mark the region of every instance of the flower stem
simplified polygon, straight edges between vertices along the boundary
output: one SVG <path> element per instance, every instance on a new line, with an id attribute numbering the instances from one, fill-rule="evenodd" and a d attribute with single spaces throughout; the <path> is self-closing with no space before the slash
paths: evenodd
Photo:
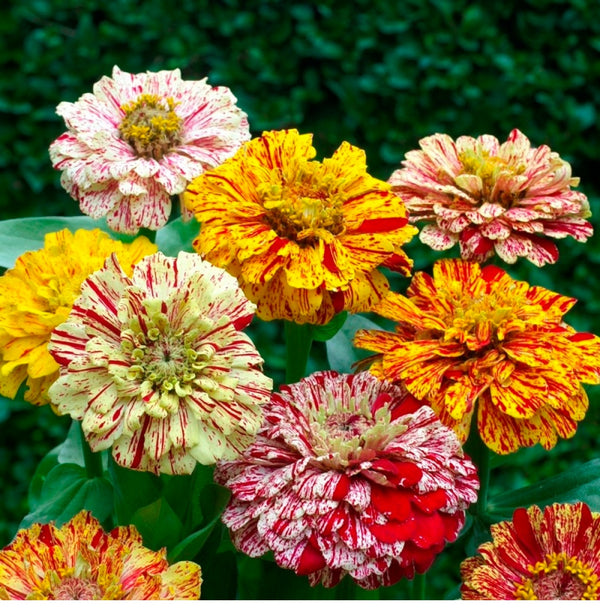
<path id="1" fill-rule="evenodd" d="M 309 356 L 313 340 L 313 326 L 308 324 L 300 325 L 290 321 L 285 321 L 286 359 L 286 373 L 285 377 L 286 383 L 293 383 L 298 381 L 304 377 Z"/>
<path id="2" fill-rule="evenodd" d="M 78 424 L 81 437 L 81 442 L 83 457 L 88 478 L 92 479 L 96 477 L 102 477 L 103 473 L 102 458 L 102 452 L 93 452 L 90 447 L 86 439 L 79 421 Z"/>
<path id="3" fill-rule="evenodd" d="M 354 581 L 350 575 L 346 575 L 338 584 L 335 588 L 335 600 L 351 600 L 355 599 L 356 591 L 356 585 Z"/>
<path id="4" fill-rule="evenodd" d="M 426 599 L 426 574 L 425 573 L 421 574 L 415 574 L 414 578 L 412 582 L 411 595 L 411 599 L 418 600 L 422 600 Z"/>
<path id="5" fill-rule="evenodd" d="M 477 468 L 480 484 L 480 488 L 477 502 L 474 506 L 474 513 L 481 517 L 485 517 L 487 506 L 487 502 L 490 473 L 490 451 L 481 438 L 477 429 L 473 429 L 468 444 L 465 449 L 470 456 Z"/>

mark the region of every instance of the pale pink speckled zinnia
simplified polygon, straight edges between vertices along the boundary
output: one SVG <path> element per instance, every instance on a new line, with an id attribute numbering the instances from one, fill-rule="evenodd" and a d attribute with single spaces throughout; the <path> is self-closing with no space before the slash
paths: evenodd
<path id="1" fill-rule="evenodd" d="M 59 412 L 81 421 L 84 435 L 94 451 L 110 448 L 117 463 L 128 468 L 168 474 L 190 474 L 197 463 L 212 464 L 218 459 L 235 457 L 248 446 L 262 424 L 262 405 L 269 400 L 273 382 L 261 372 L 262 359 L 248 336 L 241 331 L 250 323 L 256 308 L 243 294 L 234 278 L 195 255 L 183 252 L 173 259 L 159 253 L 146 257 L 134 267 L 132 279 L 124 273 L 114 255 L 106 261 L 104 268 L 92 274 L 84 283 L 67 321 L 54 329 L 49 348 L 60 367 L 60 378 L 50 387 L 49 396 Z"/>
<path id="2" fill-rule="evenodd" d="M 220 164 L 235 153 L 242 143 L 250 139 L 247 115 L 236 106 L 236 99 L 227 87 L 210 87 L 205 79 L 198 81 L 182 81 L 179 69 L 135 74 L 124 72 L 115 66 L 111 78 L 105 76 L 93 86 L 93 94 L 87 92 L 75 103 L 63 102 L 58 105 L 57 113 L 64 118 L 68 130 L 50 145 L 50 157 L 54 167 L 62 172 L 61 183 L 73 198 L 79 201 L 82 212 L 94 218 L 106 217 L 109 227 L 118 232 L 134 235 L 141 228 L 157 230 L 168 221 L 171 210 L 171 196 L 182 193 L 191 179 Z M 188 218 L 192 215 L 182 206 L 183 215 Z"/>
<path id="3" fill-rule="evenodd" d="M 538 266 L 558 261 L 558 249 L 550 239 L 571 236 L 582 242 L 594 233 L 591 225 L 585 218 L 590 216 L 589 202 L 584 194 L 570 189 L 579 184 L 579 179 L 571 176 L 571 167 L 546 145 L 532 149 L 529 139 L 515 128 L 503 144 L 490 134 L 477 137 L 461 136 L 455 141 L 447 134 L 436 134 L 420 140 L 421 149 L 408 152 L 401 168 L 392 173 L 389 182 L 408 208 L 411 223 L 427 222 L 420 233 L 420 240 L 435 250 L 446 250 L 459 242 L 462 259 L 483 263 L 495 253 L 506 262 L 513 263 L 521 256 Z"/>
<path id="4" fill-rule="evenodd" d="M 417 402 L 405 389 L 379 380 L 367 372 L 348 376 L 333 371 L 317 372 L 295 384 L 282 387 L 265 410 L 265 422 L 254 443 L 236 461 L 217 463 L 215 480 L 232 490 L 232 497 L 222 517 L 237 548 L 253 557 L 272 551 L 278 565 L 309 577 L 309 583 L 333 587 L 347 574 L 362 588 L 372 589 L 393 584 L 403 577 L 409 578 L 428 569 L 447 541 L 454 541 L 464 523 L 466 507 L 476 501 L 479 484 L 473 463 L 464 455 L 455 433 L 441 423 L 430 407 Z"/>

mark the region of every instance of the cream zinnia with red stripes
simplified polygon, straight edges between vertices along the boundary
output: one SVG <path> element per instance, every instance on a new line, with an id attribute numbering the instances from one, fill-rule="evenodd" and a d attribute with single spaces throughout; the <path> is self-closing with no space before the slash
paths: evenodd
<path id="1" fill-rule="evenodd" d="M 193 254 L 181 252 L 177 258 L 169 258 L 160 253 L 146 258 L 134 267 L 132 279 L 125 275 L 114 256 L 107 261 L 103 269 L 90 276 L 82 285 L 82 295 L 76 302 L 67 322 L 60 325 L 52 334 L 50 350 L 61 367 L 59 378 L 50 389 L 49 395 L 59 412 L 80 420 L 87 440 L 94 451 L 111 448 L 117 463 L 128 468 L 171 474 L 191 474 L 197 462 L 212 465 L 217 459 L 234 457 L 251 442 L 262 421 L 262 406 L 269 398 L 273 382 L 261 372 L 262 359 L 251 341 L 241 330 L 251 322 L 255 307 L 242 293 L 234 278 Z"/>

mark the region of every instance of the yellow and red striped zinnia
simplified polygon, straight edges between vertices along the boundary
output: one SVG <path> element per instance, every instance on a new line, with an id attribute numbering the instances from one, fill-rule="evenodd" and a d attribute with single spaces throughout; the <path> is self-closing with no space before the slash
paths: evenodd
<path id="1" fill-rule="evenodd" d="M 568 438 L 574 434 L 588 407 L 588 399 L 582 384 L 598 384 L 600 380 L 600 339 L 593 334 L 577 332 L 562 320 L 576 300 L 514 279 L 496 266 L 481 267 L 477 263 L 458 260 L 441 260 L 434 265 L 433 277 L 423 272 L 416 273 L 407 292 L 407 298 L 394 292 L 374 308 L 375 312 L 398 323 L 395 332 L 363 330 L 356 333 L 355 346 L 375 351 L 371 370 L 377 377 L 404 384 L 415 397 L 429 401 L 444 423 L 454 429 L 463 441 L 467 438 L 475 410 L 479 433 L 490 449 L 502 454 L 539 443 L 548 450 L 555 445 L 558 437 Z"/>
<path id="2" fill-rule="evenodd" d="M 203 226 L 194 246 L 206 259 L 235 276 L 249 299 L 257 304 L 257 315 L 265 320 L 285 319 L 301 323 L 325 324 L 340 310 L 367 311 L 386 294 L 389 288 L 388 281 L 377 267 L 384 266 L 408 275 L 412 264 L 401 248 L 418 231 L 410 225 L 401 199 L 392 193 L 390 185 L 368 175 L 364 151 L 345 142 L 332 155 L 321 162 L 312 160 L 316 153 L 312 145 L 312 135 L 292 130 L 266 132 L 242 146 L 238 153 L 218 167 L 194 179 L 185 194 L 186 203 Z"/>

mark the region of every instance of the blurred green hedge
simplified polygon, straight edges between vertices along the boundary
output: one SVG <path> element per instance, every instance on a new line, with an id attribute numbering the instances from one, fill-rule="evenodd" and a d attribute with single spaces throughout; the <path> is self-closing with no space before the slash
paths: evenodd
<path id="1" fill-rule="evenodd" d="M 600 99 L 600 24 L 597 0 L 506 0 L 496 3 L 467 0 L 371 0 L 307 2 L 271 0 L 181 0 L 175 4 L 167 0 L 32 0 L 9 3 L 0 20 L 0 169 L 0 216 L 78 214 L 78 206 L 59 187 L 59 174 L 50 168 L 47 145 L 64 130 L 64 123 L 53 113 L 59 101 L 75 101 L 115 65 L 128 72 L 181 68 L 184 79 L 198 79 L 208 75 L 210 83 L 229 86 L 248 113 L 253 134 L 272 128 L 297 127 L 304 132 L 314 132 L 319 155 L 329 155 L 344 139 L 366 149 L 371 172 L 384 180 L 420 138 L 440 130 L 455 136 L 491 133 L 503 140 L 514 126 L 523 130 L 536 146 L 545 142 L 571 162 L 586 191 L 600 192 L 600 177 L 595 169 L 600 143 L 596 112 Z"/>

